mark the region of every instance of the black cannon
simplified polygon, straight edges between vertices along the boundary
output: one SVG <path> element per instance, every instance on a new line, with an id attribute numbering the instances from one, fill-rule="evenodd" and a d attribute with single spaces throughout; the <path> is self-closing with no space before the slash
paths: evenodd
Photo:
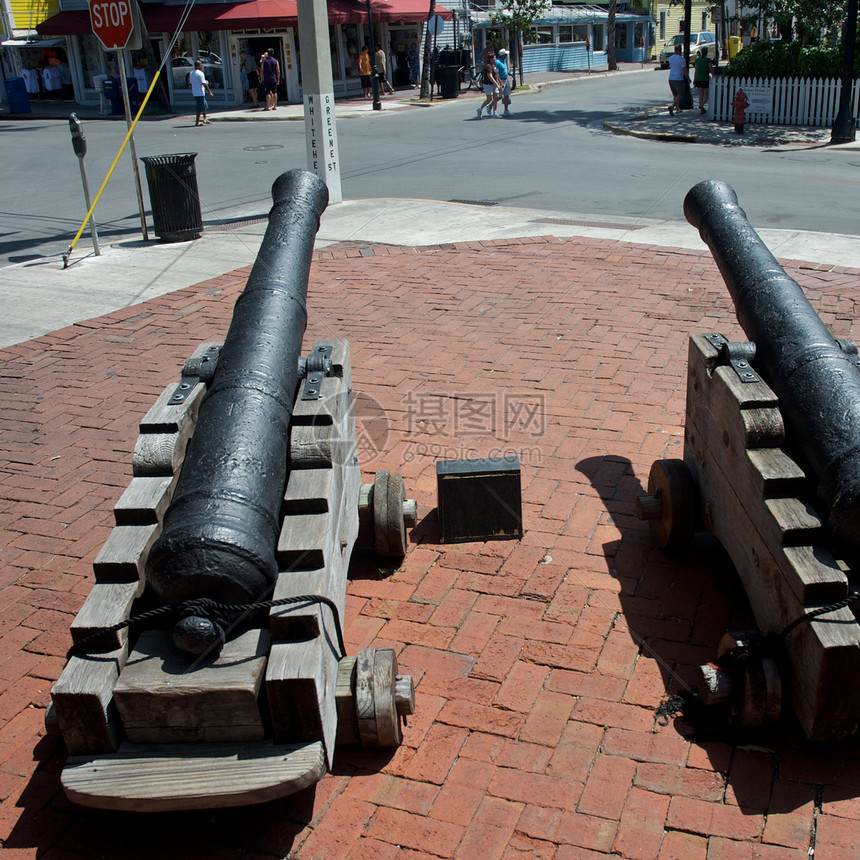
<path id="1" fill-rule="evenodd" d="M 181 381 L 168 386 L 141 422 L 132 462 L 133 479 L 113 510 L 116 524 L 94 562 L 95 583 L 71 628 L 73 644 L 66 667 L 54 687 L 45 728 L 58 731 L 72 756 L 61 774 L 67 797 L 86 806 L 137 811 L 213 808 L 262 802 L 301 790 L 321 778 L 332 763 L 336 743 L 395 747 L 402 741 L 401 718 L 415 711 L 412 678 L 399 675 L 393 648 L 363 648 L 355 658 L 345 655 L 343 632 L 348 569 L 353 546 L 367 543 L 387 558 L 406 554 L 406 528 L 418 516 L 414 501 L 405 500 L 402 477 L 379 471 L 373 484 L 362 484 L 355 419 L 349 342 L 341 339 L 317 339 L 306 357 L 300 354 L 307 320 L 306 300 L 314 237 L 328 196 L 325 184 L 313 174 L 292 170 L 275 181 L 268 230 L 223 344 L 202 344 L 183 367 Z"/>
<path id="2" fill-rule="evenodd" d="M 860 549 L 860 373 L 856 346 L 849 340 L 837 340 L 818 317 L 798 284 L 786 274 L 749 224 L 733 190 L 719 181 L 696 184 L 684 201 L 684 213 L 709 246 L 734 301 L 739 323 L 752 342 L 734 344 L 717 332 L 690 336 L 683 460 L 658 460 L 652 464 L 646 493 L 637 499 L 637 516 L 649 522 L 656 545 L 673 552 L 688 546 L 697 530 L 710 530 L 728 551 L 747 593 L 759 630 L 726 633 L 718 648 L 715 662 L 700 667 L 699 694 L 704 704 L 724 706 L 741 730 L 754 729 L 779 717 L 786 697 L 810 740 L 828 740 L 852 734 L 860 727 L 860 663 L 860 630 L 854 610 L 858 595 L 850 564 Z"/>
<path id="3" fill-rule="evenodd" d="M 788 276 L 752 228 L 733 190 L 724 183 L 712 180 L 697 184 L 685 197 L 684 214 L 710 249 L 734 301 L 739 323 L 754 346 L 750 361 L 776 393 L 791 443 L 816 482 L 816 494 L 821 502 L 834 537 L 847 543 L 854 551 L 860 550 L 860 376 L 856 346 L 837 340 L 819 318 L 796 281 Z"/>
<path id="4" fill-rule="evenodd" d="M 244 291 L 236 303 L 232 321 L 221 351 L 215 375 L 201 404 L 197 422 L 171 504 L 165 516 L 163 532 L 149 553 L 146 572 L 148 582 L 167 604 L 191 598 L 206 597 L 226 603 L 248 603 L 270 595 L 277 573 L 275 554 L 281 505 L 288 469 L 289 427 L 297 385 L 300 353 L 307 320 L 307 288 L 314 238 L 328 200 L 327 185 L 314 174 L 292 170 L 275 181 L 268 228 Z M 223 640 L 225 634 L 216 620 L 191 615 L 178 622 L 173 641 L 186 650 L 202 652 Z"/>

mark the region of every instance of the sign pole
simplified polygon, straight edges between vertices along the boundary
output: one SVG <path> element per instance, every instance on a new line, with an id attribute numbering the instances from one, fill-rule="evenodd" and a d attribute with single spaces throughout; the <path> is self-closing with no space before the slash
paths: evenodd
<path id="1" fill-rule="evenodd" d="M 325 0 L 297 0 L 299 39 L 302 47 L 301 58 L 302 83 L 308 168 L 327 183 L 329 194 L 329 204 L 342 202 L 341 168 L 338 151 L 332 71 L 331 66 L 328 15 Z"/>
<path id="2" fill-rule="evenodd" d="M 139 24 L 139 11 L 136 0 L 88 0 L 91 26 L 93 33 L 107 52 L 117 50 L 121 87 L 128 131 L 135 186 L 140 216 L 142 233 L 144 241 L 148 241 L 148 233 L 143 202 L 136 149 L 132 131 L 133 125 L 131 114 L 125 65 L 125 49 L 138 50 L 141 46 L 141 28 Z"/>
<path id="3" fill-rule="evenodd" d="M 142 234 L 144 241 L 149 240 L 139 172 L 138 162 L 133 131 L 129 138 L 129 150 L 132 162 L 136 194 L 138 203 Z M 125 51 L 119 49 L 118 53 L 121 75 L 121 81 L 126 120 L 128 130 L 132 128 L 132 120 L 125 66 Z"/>

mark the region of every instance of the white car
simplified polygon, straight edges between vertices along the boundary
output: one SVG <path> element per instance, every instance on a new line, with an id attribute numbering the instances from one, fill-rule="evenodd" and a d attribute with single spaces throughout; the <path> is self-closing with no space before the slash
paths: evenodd
<path id="1" fill-rule="evenodd" d="M 709 55 L 713 59 L 716 55 L 716 38 L 714 34 L 708 31 L 699 31 L 690 34 L 690 52 L 691 64 L 698 50 L 707 46 L 709 49 Z M 667 42 L 659 56 L 660 67 L 664 69 L 669 67 L 669 57 L 673 54 L 676 45 L 681 45 L 683 50 L 685 34 L 678 34 L 671 41 Z"/>
<path id="2" fill-rule="evenodd" d="M 203 65 L 203 72 L 211 87 L 218 88 L 223 87 L 223 71 L 220 59 L 217 55 L 202 51 L 198 54 Z M 171 64 L 174 88 L 186 89 L 189 87 L 188 76 L 194 68 L 194 60 L 186 55 L 171 58 Z M 209 58 L 218 58 L 213 61 Z"/>

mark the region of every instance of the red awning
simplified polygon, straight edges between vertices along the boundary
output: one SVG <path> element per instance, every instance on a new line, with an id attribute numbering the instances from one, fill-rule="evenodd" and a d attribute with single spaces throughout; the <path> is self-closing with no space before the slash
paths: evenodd
<path id="1" fill-rule="evenodd" d="M 295 0 L 247 0 L 247 2 L 195 3 L 183 28 L 183 31 L 261 29 L 285 29 L 297 26 L 297 6 Z M 427 21 L 430 0 L 371 0 L 371 12 L 374 22 L 387 23 Z M 63 11 L 35 27 L 41 36 L 82 35 L 92 33 L 88 10 Z M 153 8 L 143 7 L 144 22 L 149 33 L 174 32 L 185 7 L 181 5 L 163 5 Z M 366 21 L 366 3 L 362 0 L 327 0 L 329 24 L 362 23 Z M 434 13 L 446 20 L 453 18 L 451 10 L 437 5 Z"/>
<path id="2" fill-rule="evenodd" d="M 429 13 L 429 0 L 371 0 L 371 10 L 372 18 L 375 23 L 389 23 L 427 21 Z M 367 18 L 367 7 L 364 0 L 327 0 L 329 24 L 365 23 Z M 452 20 L 452 11 L 436 4 L 435 13 L 445 20 Z"/>

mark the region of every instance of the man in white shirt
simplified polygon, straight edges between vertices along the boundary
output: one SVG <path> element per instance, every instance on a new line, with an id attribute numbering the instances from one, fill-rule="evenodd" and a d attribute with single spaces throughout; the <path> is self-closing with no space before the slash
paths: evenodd
<path id="1" fill-rule="evenodd" d="M 675 111 L 681 112 L 680 101 L 685 92 L 685 84 L 686 80 L 687 66 L 682 53 L 682 47 L 680 44 L 675 46 L 674 52 L 669 58 L 669 83 L 670 89 L 673 95 L 673 104 L 668 108 L 670 115 L 674 115 Z"/>
<path id="2" fill-rule="evenodd" d="M 202 61 L 195 61 L 195 69 L 189 74 L 189 82 L 196 107 L 196 126 L 210 123 L 207 117 L 208 104 L 205 95 L 206 91 L 212 97 L 212 92 L 204 75 L 202 69 Z"/>

